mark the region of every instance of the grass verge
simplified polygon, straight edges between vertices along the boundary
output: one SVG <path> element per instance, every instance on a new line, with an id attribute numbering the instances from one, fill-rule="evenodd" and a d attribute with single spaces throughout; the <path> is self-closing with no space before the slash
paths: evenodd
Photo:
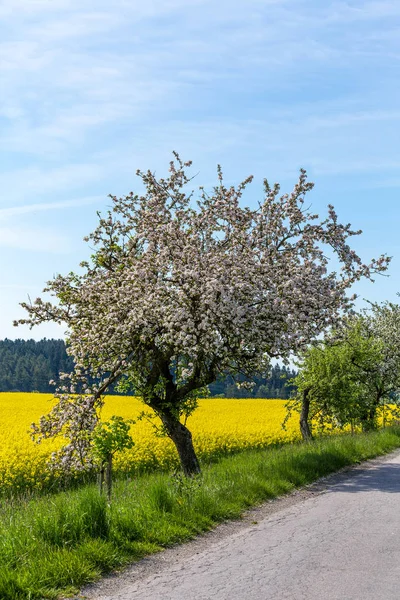
<path id="1" fill-rule="evenodd" d="M 386 453 L 400 446 L 400 427 L 393 427 L 377 432 L 368 434 L 332 436 L 307 444 L 296 444 L 276 449 L 247 451 L 203 468 L 203 475 L 193 480 L 165 474 L 143 476 L 131 481 L 120 481 L 116 483 L 112 504 L 108 505 L 93 486 L 36 499 L 5 501 L 0 505 L 0 598 L 4 600 L 41 599 L 53 599 L 75 593 L 85 584 L 95 580 L 102 574 L 168 546 L 185 541 L 227 519 L 238 517 L 246 508 L 286 493 L 346 466 Z"/>

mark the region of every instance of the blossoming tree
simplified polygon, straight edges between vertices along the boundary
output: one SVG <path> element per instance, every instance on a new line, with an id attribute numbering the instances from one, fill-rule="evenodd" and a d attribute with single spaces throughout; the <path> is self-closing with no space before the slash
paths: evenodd
<path id="1" fill-rule="evenodd" d="M 386 269 L 389 259 L 383 256 L 366 265 L 349 246 L 347 238 L 361 233 L 339 223 L 332 205 L 324 221 L 305 207 L 305 195 L 313 188 L 303 169 L 291 194 L 281 195 L 277 184 L 272 188 L 264 181 L 264 196 L 255 209 L 241 206 L 241 198 L 251 176 L 236 187 L 225 187 L 222 172 L 218 167 L 218 183 L 210 195 L 201 186 L 195 202 L 187 172 L 191 162 L 184 163 L 175 152 L 167 178 L 157 179 L 151 171 L 137 173 L 146 188 L 142 195 L 129 194 L 121 198 L 111 196 L 113 207 L 106 216 L 99 215 L 98 227 L 87 239 L 96 247 L 91 261 L 82 263 L 82 272 L 56 276 L 44 289 L 55 297 L 55 303 L 39 298 L 32 304 L 22 303 L 29 316 L 19 322 L 33 326 L 48 320 L 67 324 L 69 352 L 75 360 L 75 370 L 57 391 L 58 403 L 49 415 L 42 418 L 35 432 L 44 438 L 62 432 L 69 440 L 62 452 L 62 460 L 83 459 L 89 442 L 87 434 L 96 424 L 96 409 L 101 405 L 103 394 L 112 383 L 123 379 L 161 419 L 165 431 L 175 443 L 185 475 L 199 473 L 199 464 L 193 446 L 191 433 L 180 418 L 192 410 L 199 390 L 227 371 L 249 375 L 266 370 L 271 357 L 285 357 L 298 351 L 329 326 L 353 305 L 347 291 L 355 281 Z M 342 268 L 340 273 L 329 271 L 325 249 L 330 246 Z"/>

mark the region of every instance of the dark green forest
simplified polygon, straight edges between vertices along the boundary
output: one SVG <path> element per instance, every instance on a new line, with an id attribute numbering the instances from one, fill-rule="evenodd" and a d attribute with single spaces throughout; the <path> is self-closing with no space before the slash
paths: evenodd
<path id="1" fill-rule="evenodd" d="M 212 396 L 221 396 L 229 398 L 248 398 L 252 397 L 259 398 L 289 398 L 295 387 L 287 383 L 291 379 L 296 375 L 296 371 L 287 368 L 276 364 L 271 369 L 270 376 L 267 378 L 255 375 L 252 380 L 255 384 L 252 390 L 248 390 L 244 388 L 238 388 L 233 377 L 229 375 L 220 378 L 215 382 L 208 386 Z"/>
<path id="2" fill-rule="evenodd" d="M 66 352 L 64 340 L 44 339 L 39 341 L 18 339 L 14 341 L 6 339 L 0 342 L 0 391 L 11 391 L 30 392 L 34 391 L 45 392 L 53 392 L 55 387 L 49 384 L 50 380 L 59 381 L 59 373 L 64 372 L 70 372 L 73 366 L 73 362 Z"/>
<path id="3" fill-rule="evenodd" d="M 73 367 L 73 360 L 67 355 L 64 340 L 44 339 L 40 341 L 18 339 L 14 341 L 6 339 L 0 342 L 0 392 L 12 391 L 27 392 L 35 391 L 52 393 L 55 387 L 49 384 L 50 380 L 59 381 L 60 372 L 70 372 Z M 255 376 L 254 381 L 255 385 L 251 391 L 237 387 L 231 374 L 221 378 L 209 386 L 211 396 L 243 398 L 250 397 L 281 398 L 288 398 L 293 387 L 286 385 L 288 380 L 297 373 L 275 364 L 271 370 L 270 376 L 266 378 Z"/>

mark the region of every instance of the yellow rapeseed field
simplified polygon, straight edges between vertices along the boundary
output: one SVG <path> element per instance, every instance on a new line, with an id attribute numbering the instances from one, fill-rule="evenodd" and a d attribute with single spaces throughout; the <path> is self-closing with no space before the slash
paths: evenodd
<path id="1" fill-rule="evenodd" d="M 219 455 L 251 447 L 265 447 L 271 444 L 296 440 L 300 438 L 296 419 L 289 420 L 287 431 L 282 430 L 281 425 L 285 415 L 284 400 L 249 399 L 201 399 L 198 408 L 188 421 L 188 425 L 193 434 L 194 444 L 200 459 L 204 461 Z M 31 441 L 29 433 L 30 424 L 49 411 L 54 400 L 50 394 L 24 393 L 0 393 L 0 486 L 3 491 L 10 491 L 42 489 L 48 485 L 52 476 L 45 464 L 52 453 L 63 441 L 48 440 L 38 445 Z M 124 473 L 157 468 L 171 468 L 178 465 L 177 455 L 174 446 L 168 438 L 157 436 L 150 422 L 142 420 L 132 426 L 131 433 L 136 444 L 133 448 L 115 457 L 115 470 Z M 124 396 L 108 396 L 102 411 L 102 420 L 108 420 L 113 414 L 134 420 L 145 407 L 138 399 Z"/>

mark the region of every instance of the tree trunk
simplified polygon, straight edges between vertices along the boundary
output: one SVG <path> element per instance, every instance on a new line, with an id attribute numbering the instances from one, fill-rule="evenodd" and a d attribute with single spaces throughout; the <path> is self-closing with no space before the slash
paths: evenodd
<path id="1" fill-rule="evenodd" d="M 364 432 L 368 432 L 376 430 L 377 426 L 376 427 L 376 422 L 372 415 L 371 416 L 371 411 L 368 411 L 360 418 L 362 430 Z"/>
<path id="2" fill-rule="evenodd" d="M 313 439 L 311 429 L 309 423 L 309 418 L 310 404 L 309 395 L 310 389 L 306 388 L 303 392 L 302 405 L 300 415 L 300 428 L 302 436 L 304 441 L 309 441 Z"/>
<path id="3" fill-rule="evenodd" d="M 99 491 L 102 496 L 103 493 L 105 477 L 105 469 L 104 465 L 101 465 L 98 475 L 98 481 Z"/>
<path id="4" fill-rule="evenodd" d="M 360 420 L 361 420 L 362 430 L 365 432 L 373 431 L 378 428 L 377 419 L 376 413 L 381 399 L 381 395 L 382 394 L 378 393 L 376 398 L 372 405 L 368 408 L 362 416 Z"/>
<path id="5" fill-rule="evenodd" d="M 105 473 L 105 477 L 107 492 L 107 497 L 109 501 L 111 500 L 112 488 L 112 454 L 109 454 L 108 457 Z"/>
<path id="6" fill-rule="evenodd" d="M 199 463 L 193 446 L 192 435 L 188 428 L 180 422 L 177 418 L 170 414 L 158 412 L 168 434 L 174 443 L 177 449 L 183 471 L 186 477 L 190 477 L 200 473 L 201 472 Z"/>

